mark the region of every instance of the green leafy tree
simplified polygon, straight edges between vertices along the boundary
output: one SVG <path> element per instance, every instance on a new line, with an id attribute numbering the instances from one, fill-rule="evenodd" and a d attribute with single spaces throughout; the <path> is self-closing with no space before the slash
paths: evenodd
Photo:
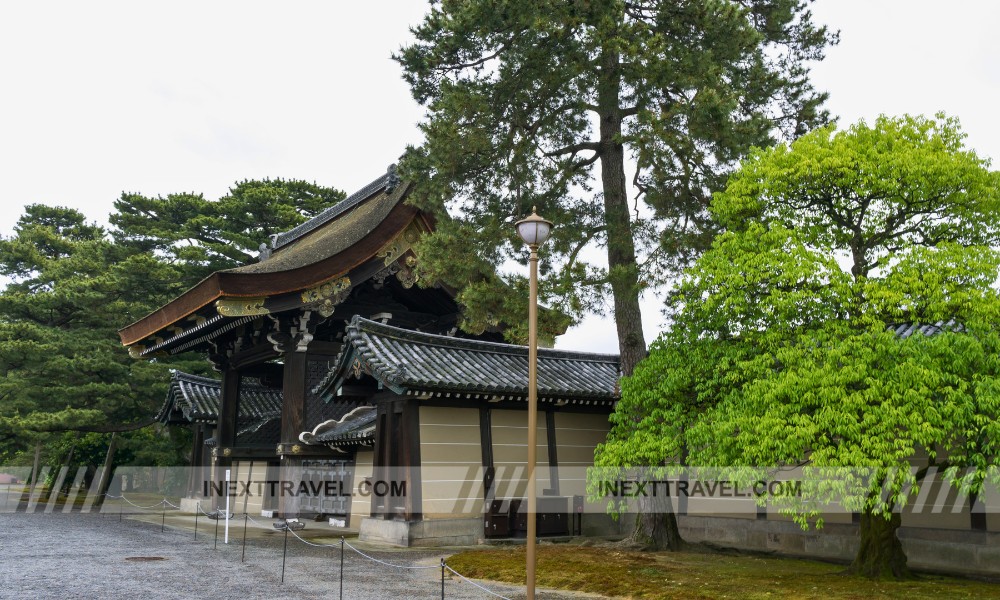
<path id="1" fill-rule="evenodd" d="M 10 279 L 0 296 L 0 436 L 5 438 L 8 451 L 35 442 L 44 441 L 61 432 L 107 432 L 131 430 L 148 424 L 166 389 L 167 365 L 133 361 L 121 347 L 115 330 L 146 314 L 160 301 L 177 294 L 178 271 L 148 254 L 136 253 L 112 243 L 102 228 L 86 222 L 82 214 L 70 209 L 33 205 L 27 207 L 10 238 L 0 240 L 0 273 Z"/>
<path id="2" fill-rule="evenodd" d="M 77 210 L 29 205 L 9 239 L 0 240 L 0 273 L 11 280 L 0 295 L 0 431 L 0 450 L 5 460 L 31 460 L 27 445 L 53 440 L 46 460 L 53 461 L 70 454 L 60 443 L 84 433 L 128 432 L 149 425 L 166 391 L 171 367 L 198 373 L 208 369 L 204 362 L 184 357 L 146 361 L 132 360 L 120 345 L 116 331 L 148 314 L 213 271 L 252 261 L 269 236 L 292 227 L 345 197 L 340 191 L 299 181 L 268 180 L 239 182 L 220 201 L 210 202 L 196 194 L 181 194 L 153 199 L 125 193 L 110 219 L 116 228 L 110 232 L 88 222 Z M 176 455 L 176 445 L 168 436 L 142 432 L 123 435 L 120 446 L 126 454 L 133 445 L 140 449 L 136 455 L 163 465 Z"/>
<path id="3" fill-rule="evenodd" d="M 1000 346 L 1000 296 L 994 286 L 1000 267 L 1000 254 L 994 248 L 1000 234 L 1000 175 L 965 145 L 958 122 L 940 115 L 936 119 L 880 117 L 871 127 L 862 122 L 844 131 L 820 128 L 787 146 L 756 152 L 716 197 L 711 208 L 728 230 L 687 273 L 669 303 L 675 323 L 653 346 L 649 357 L 624 384 L 610 441 L 599 449 L 600 464 L 617 465 L 680 461 L 685 451 L 690 464 L 771 467 L 804 463 L 816 468 L 853 467 L 867 470 L 869 486 L 837 488 L 843 505 L 862 513 L 860 548 L 850 571 L 869 576 L 907 577 L 906 559 L 896 535 L 902 509 L 929 467 L 951 472 L 967 492 L 975 493 L 996 469 L 1000 446 L 1000 364 L 995 360 Z M 888 326 L 903 323 L 943 324 L 939 332 L 900 339 Z M 817 514 L 792 506 L 802 524 Z"/>
<path id="4" fill-rule="evenodd" d="M 413 29 L 417 41 L 397 54 L 415 98 L 428 109 L 422 147 L 408 151 L 402 170 L 419 183 L 410 202 L 442 215 L 436 232 L 421 244 L 422 281 L 441 281 L 463 290 L 459 298 L 467 308 L 464 327 L 475 329 L 496 321 L 523 322 L 525 301 L 514 314 L 501 314 L 514 308 L 491 275 L 507 260 L 525 261 L 526 255 L 512 224 L 535 206 L 558 226 L 543 255 L 544 297 L 569 315 L 603 308 L 611 295 L 623 370 L 628 375 L 646 353 L 639 302 L 642 289 L 659 283 L 681 263 L 704 248 L 715 231 L 705 209 L 711 191 L 720 188 L 734 164 L 754 146 L 768 146 L 780 138 L 802 133 L 828 118 L 820 107 L 825 95 L 816 93 L 807 81 L 809 60 L 818 60 L 835 37 L 812 23 L 806 2 L 796 0 L 663 2 L 659 1 L 575 0 L 570 1 L 436 1 L 421 25 Z M 636 540 L 656 545 L 655 518 L 650 514 L 637 531 Z M 629 176 L 639 194 L 633 207 L 625 192 Z M 672 520 L 668 521 L 670 546 L 681 543 Z M 607 262 L 592 261 L 595 247 L 605 249 Z"/>
<path id="5" fill-rule="evenodd" d="M 201 194 L 181 193 L 154 198 L 125 192 L 115 204 L 116 212 L 109 218 L 115 229 L 112 233 L 118 243 L 139 251 L 149 251 L 181 267 L 183 285 L 187 288 L 215 271 L 255 262 L 262 244 L 269 242 L 271 236 L 292 228 L 345 198 L 343 191 L 298 180 L 267 179 L 259 181 L 241 181 L 230 189 L 227 195 L 215 201 L 207 200 Z"/>

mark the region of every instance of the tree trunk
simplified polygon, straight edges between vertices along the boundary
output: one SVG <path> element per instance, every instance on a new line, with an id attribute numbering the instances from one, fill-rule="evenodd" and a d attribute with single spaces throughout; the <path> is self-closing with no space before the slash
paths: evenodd
<path id="1" fill-rule="evenodd" d="M 40 473 L 40 458 L 42 445 L 41 442 L 37 442 L 35 448 L 33 466 L 31 474 L 31 483 L 32 491 L 36 485 L 37 485 Z"/>
<path id="2" fill-rule="evenodd" d="M 680 550 L 686 545 L 680 534 L 676 517 L 669 502 L 665 505 L 655 502 L 659 498 L 640 498 L 639 505 L 639 512 L 636 516 L 634 528 L 627 541 L 631 545 L 647 550 L 668 550 L 675 551 Z"/>
<path id="3" fill-rule="evenodd" d="M 117 433 L 112 433 L 104 465 L 101 474 L 101 479 L 97 490 L 98 498 L 97 505 L 102 506 L 110 484 L 112 467 L 117 446 Z"/>
<path id="4" fill-rule="evenodd" d="M 646 356 L 646 352 L 639 298 L 642 290 L 629 211 L 624 163 L 624 147 L 622 143 L 621 78 L 619 53 L 606 48 L 602 53 L 598 89 L 598 106 L 600 114 L 600 160 L 607 238 L 608 263 L 619 346 L 621 372 L 625 376 L 631 375 L 637 364 Z M 633 544 L 652 550 L 678 550 L 683 544 L 676 518 L 669 503 L 656 507 L 640 501 L 640 512 L 630 539 Z"/>
<path id="5" fill-rule="evenodd" d="M 849 574 L 859 575 L 873 579 L 885 578 L 904 579 L 911 579 L 915 577 L 906 565 L 907 557 L 896 534 L 901 522 L 901 514 L 893 512 L 888 519 L 881 515 L 862 514 L 860 526 L 860 544 L 857 555 L 848 569 Z"/>
<path id="6" fill-rule="evenodd" d="M 598 94 L 600 117 L 600 160 L 607 238 L 608 263 L 619 346 L 621 371 L 625 376 L 631 375 L 635 367 L 646 355 L 646 351 L 639 300 L 641 286 L 629 211 L 624 163 L 624 148 L 621 140 L 622 130 L 622 119 L 620 103 L 620 67 L 618 53 L 608 50 L 603 53 Z"/>

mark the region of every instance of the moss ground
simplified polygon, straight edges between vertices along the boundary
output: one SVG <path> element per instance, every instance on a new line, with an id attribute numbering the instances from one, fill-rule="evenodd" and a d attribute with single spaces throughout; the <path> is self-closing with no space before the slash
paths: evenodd
<path id="1" fill-rule="evenodd" d="M 609 547 L 586 547 L 559 544 L 538 546 L 537 586 L 600 594 L 611 597 L 646 599 L 709 599 L 735 598 L 755 600 L 772 599 L 879 599 L 904 598 L 911 600 L 954 598 L 1000 598 L 1000 584 L 945 576 L 925 575 L 914 581 L 875 581 L 842 575 L 844 566 L 805 560 L 699 552 L 661 553 L 635 552 Z M 448 559 L 448 565 L 466 576 L 511 583 L 523 583 L 525 579 L 525 547 L 519 546 L 461 552 Z"/>

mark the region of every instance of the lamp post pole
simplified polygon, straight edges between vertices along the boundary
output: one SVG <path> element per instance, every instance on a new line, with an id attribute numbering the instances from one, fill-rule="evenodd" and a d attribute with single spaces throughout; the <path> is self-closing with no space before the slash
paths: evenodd
<path id="1" fill-rule="evenodd" d="M 535 600 L 536 565 L 537 511 L 537 500 L 535 470 L 537 459 L 537 307 L 538 275 L 538 247 L 547 240 L 553 224 L 538 216 L 534 208 L 532 215 L 516 223 L 518 233 L 530 249 L 529 266 L 530 270 L 529 287 L 529 323 L 528 387 L 527 494 L 526 586 L 526 600 Z"/>
<path id="2" fill-rule="evenodd" d="M 528 392 L 528 422 L 527 495 L 528 509 L 526 563 L 526 582 L 527 600 L 534 600 L 536 573 L 537 500 L 535 471 L 537 459 L 537 276 L 538 262 L 537 245 L 530 245 L 529 322 Z"/>

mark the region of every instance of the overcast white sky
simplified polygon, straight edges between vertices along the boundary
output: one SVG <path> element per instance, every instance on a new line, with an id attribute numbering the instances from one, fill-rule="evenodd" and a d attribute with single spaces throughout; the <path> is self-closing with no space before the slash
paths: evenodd
<path id="1" fill-rule="evenodd" d="M 422 114 L 389 55 L 409 39 L 408 26 L 418 23 L 427 6 L 420 1 L 172 2 L 5 2 L 0 5 L 0 234 L 9 235 L 24 205 L 37 202 L 74 207 L 103 223 L 122 190 L 156 196 L 192 190 L 217 199 L 237 180 L 275 177 L 305 179 L 351 192 L 383 173 L 409 143 L 420 142 L 416 125 Z M 818 20 L 841 31 L 842 40 L 814 70 L 814 84 L 831 93 L 829 107 L 843 125 L 881 114 L 932 113 L 942 110 L 961 119 L 970 145 L 982 155 L 1000 160 L 1000 122 L 996 116 L 1000 93 L 1000 3 L 993 0 L 818 0 L 813 8 Z M 561 338 L 559 347 L 607 352 L 616 347 L 613 323 L 593 317 Z M 656 301 L 648 301 L 644 317 L 648 343 L 661 325 Z"/>

